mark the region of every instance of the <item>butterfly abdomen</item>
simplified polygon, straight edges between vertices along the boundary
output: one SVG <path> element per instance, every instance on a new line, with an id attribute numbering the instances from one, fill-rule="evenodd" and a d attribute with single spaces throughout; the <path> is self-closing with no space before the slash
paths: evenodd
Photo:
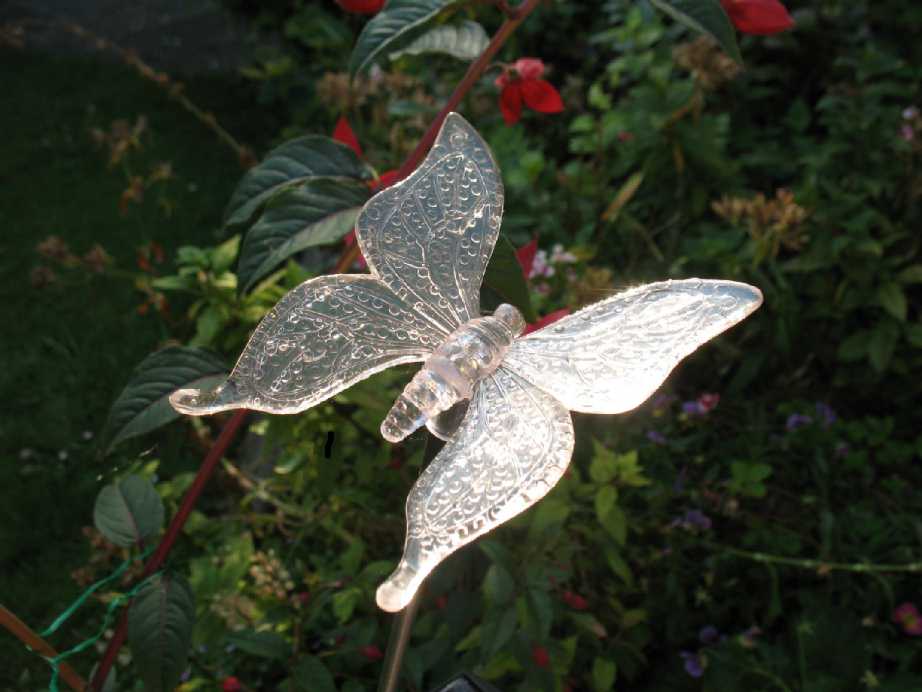
<path id="1" fill-rule="evenodd" d="M 381 426 L 382 436 L 389 441 L 398 442 L 436 416 L 450 408 L 460 400 L 470 398 L 476 383 L 496 370 L 513 340 L 524 328 L 524 319 L 515 307 L 503 304 L 497 309 L 493 316 L 472 319 L 453 332 L 434 352 L 400 395 Z"/>

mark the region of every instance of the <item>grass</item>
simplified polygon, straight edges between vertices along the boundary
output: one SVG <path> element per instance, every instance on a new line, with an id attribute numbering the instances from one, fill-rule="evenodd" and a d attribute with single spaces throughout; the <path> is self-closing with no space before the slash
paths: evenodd
<path id="1" fill-rule="evenodd" d="M 113 469 L 131 459 L 123 450 L 103 460 L 94 446 L 110 405 L 136 363 L 161 344 L 167 334 L 157 316 L 138 314 L 142 298 L 125 279 L 72 271 L 56 285 L 38 289 L 30 285 L 30 271 L 42 262 L 34 247 L 52 233 L 63 238 L 78 256 L 98 242 L 113 257 L 115 268 L 133 270 L 138 246 L 155 240 L 171 258 L 180 245 L 214 242 L 223 208 L 242 171 L 232 151 L 160 90 L 124 66 L 90 58 L 53 56 L 17 51 L 0 51 L 0 80 L 4 92 L 0 123 L 4 135 L 0 153 L 0 316 L 4 336 L 0 345 L 0 393 L 3 403 L 0 438 L 0 600 L 34 628 L 40 631 L 80 593 L 69 573 L 86 562 L 88 551 L 80 527 L 92 524 L 93 499 Z M 107 130 L 114 119 L 135 120 L 143 114 L 150 124 L 141 150 L 129 156 L 130 173 L 145 174 L 157 161 L 171 162 L 174 178 L 149 190 L 141 204 L 132 204 L 123 216 L 118 209 L 119 198 L 126 186 L 126 169 L 107 167 L 107 152 L 98 148 L 88 133 L 92 127 Z M 237 137 L 261 152 L 267 135 L 278 128 L 232 79 L 211 77 L 188 81 L 186 92 L 199 106 L 216 113 L 220 122 Z M 0 635 L 0 691 L 46 688 L 49 668 L 4 631 Z M 54 636 L 51 643 L 63 650 L 98 628 L 101 608 L 98 604 Z M 86 676 L 96 654 L 92 650 L 74 660 L 79 671 Z M 162 198 L 174 208 L 167 214 Z"/>

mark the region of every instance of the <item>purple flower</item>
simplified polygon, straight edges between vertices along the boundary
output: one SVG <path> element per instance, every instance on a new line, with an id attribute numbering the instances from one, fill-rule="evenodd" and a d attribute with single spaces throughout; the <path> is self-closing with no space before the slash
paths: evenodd
<path id="1" fill-rule="evenodd" d="M 707 412 L 702 405 L 697 401 L 687 401 L 682 403 L 682 412 L 689 416 L 696 416 L 703 415 Z"/>
<path id="2" fill-rule="evenodd" d="M 646 434 L 647 439 L 655 444 L 661 445 L 665 445 L 667 441 L 666 437 L 661 433 L 657 431 L 653 430 L 649 430 Z"/>
<path id="3" fill-rule="evenodd" d="M 699 639 L 703 644 L 708 645 L 716 643 L 720 637 L 718 629 L 712 625 L 709 625 L 702 628 L 699 633 Z"/>
<path id="4" fill-rule="evenodd" d="M 186 682 L 190 679 L 191 675 L 191 668 L 187 668 L 182 674 L 180 678 L 181 683 L 182 682 Z"/>
<path id="5" fill-rule="evenodd" d="M 910 120 L 915 118 L 919 115 L 919 111 L 915 106 L 911 106 L 904 109 L 902 113 L 902 117 L 907 120 Z"/>
<path id="6" fill-rule="evenodd" d="M 788 432 L 790 432 L 812 423 L 812 418 L 806 415 L 797 413 L 792 413 L 787 419 L 785 427 Z"/>
<path id="7" fill-rule="evenodd" d="M 900 135 L 903 140 L 910 142 L 914 140 L 915 134 L 914 128 L 909 124 L 903 124 L 900 130 Z"/>
<path id="8" fill-rule="evenodd" d="M 817 402 L 815 406 L 817 417 L 824 427 L 829 427 L 837 421 L 837 416 L 834 410 L 829 405 L 824 402 Z"/>
<path id="9" fill-rule="evenodd" d="M 703 658 L 699 654 L 686 651 L 680 652 L 680 656 L 684 661 L 684 667 L 689 676 L 695 678 L 699 678 L 703 675 L 705 663 Z"/>
<path id="10" fill-rule="evenodd" d="M 676 519 L 671 523 L 672 527 L 682 528 L 689 531 L 695 531 L 700 530 L 705 531 L 711 529 L 712 523 L 709 517 L 699 510 L 693 509 L 686 512 L 683 516 Z"/>

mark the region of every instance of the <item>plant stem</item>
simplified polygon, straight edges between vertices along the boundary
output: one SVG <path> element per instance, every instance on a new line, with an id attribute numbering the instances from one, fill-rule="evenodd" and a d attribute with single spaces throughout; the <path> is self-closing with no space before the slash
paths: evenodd
<path id="1" fill-rule="evenodd" d="M 922 573 L 922 562 L 899 564 L 850 563 L 832 562 L 815 559 L 784 557 L 760 552 L 748 551 L 708 542 L 704 542 L 708 547 L 732 555 L 761 563 L 785 565 L 797 567 L 827 571 L 843 571 L 857 573 L 899 572 Z"/>
<path id="2" fill-rule="evenodd" d="M 165 561 L 197 502 L 205 486 L 249 413 L 247 409 L 239 409 L 234 412 L 221 431 L 216 441 L 209 451 L 185 495 L 164 536 L 154 553 L 145 565 L 142 579 L 157 571 Z M 102 689 L 106 678 L 127 635 L 128 607 L 120 618 L 114 634 L 109 643 L 91 683 L 91 689 L 98 691 Z"/>
<path id="3" fill-rule="evenodd" d="M 58 654 L 55 649 L 4 606 L 0 605 L 0 624 L 25 644 L 29 648 L 46 658 L 55 658 Z M 74 690 L 81 692 L 86 689 L 86 681 L 67 664 L 62 662 L 58 666 L 60 677 Z"/>
<path id="4" fill-rule="evenodd" d="M 434 119 L 414 149 L 398 170 L 394 182 L 400 181 L 414 171 L 425 157 L 434 142 L 446 116 L 457 108 L 459 104 L 491 64 L 492 59 L 511 35 L 532 11 L 536 9 L 541 0 L 525 0 L 514 8 L 504 8 L 507 18 L 494 35 L 482 54 L 473 62 L 439 113 Z M 332 272 L 341 273 L 353 265 L 359 254 L 358 243 L 354 243 L 343 251 Z"/>

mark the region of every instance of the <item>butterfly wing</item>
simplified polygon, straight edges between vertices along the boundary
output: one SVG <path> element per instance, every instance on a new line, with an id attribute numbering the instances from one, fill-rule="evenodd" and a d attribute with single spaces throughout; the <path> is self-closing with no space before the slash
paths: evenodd
<path id="1" fill-rule="evenodd" d="M 570 460 L 574 442 L 573 429 L 569 413 L 558 401 L 511 371 L 502 367 L 478 384 L 463 422 L 457 432 L 420 476 L 407 499 L 407 536 L 403 556 L 395 572 L 378 588 L 377 601 L 382 610 L 397 611 L 405 607 L 425 577 L 449 554 L 525 510 L 544 496 L 562 476 Z"/>
<path id="2" fill-rule="evenodd" d="M 448 334 L 420 316 L 406 301 L 397 296 L 376 277 L 365 275 L 331 275 L 308 280 L 291 291 L 266 315 L 253 334 L 228 379 L 212 391 L 181 389 L 171 394 L 170 403 L 185 414 L 202 415 L 235 408 L 246 408 L 275 413 L 295 413 L 311 407 L 377 372 L 394 365 L 424 360 Z"/>
<path id="3" fill-rule="evenodd" d="M 446 118 L 432 148 L 424 161 L 409 177 L 376 195 L 365 206 L 357 219 L 356 233 L 361 250 L 369 266 L 392 291 L 440 328 L 450 331 L 479 315 L 479 292 L 485 269 L 499 233 L 503 202 L 503 187 L 496 164 L 486 144 L 477 132 L 458 114 L 450 113 Z"/>
<path id="4" fill-rule="evenodd" d="M 610 414 L 627 411 L 639 405 L 659 387 L 677 363 L 704 343 L 743 319 L 760 306 L 763 294 L 756 288 L 739 282 L 690 279 L 649 284 L 626 291 L 587 307 L 537 332 L 515 341 L 502 364 L 552 395 L 570 410 Z"/>

